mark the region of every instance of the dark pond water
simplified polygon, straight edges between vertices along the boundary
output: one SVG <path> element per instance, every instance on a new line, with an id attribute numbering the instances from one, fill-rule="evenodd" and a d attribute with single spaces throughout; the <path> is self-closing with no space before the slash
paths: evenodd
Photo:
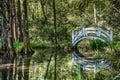
<path id="1" fill-rule="evenodd" d="M 119 70 L 119 66 L 120 65 L 116 66 L 116 69 L 106 70 L 102 70 L 96 74 L 93 73 L 95 72 L 92 72 L 82 71 L 82 73 L 78 73 L 79 70 L 77 66 L 72 66 L 72 52 L 65 52 L 64 50 L 60 49 L 36 49 L 34 55 L 33 53 L 32 57 L 29 57 L 30 61 L 30 65 L 28 66 L 19 65 L 17 62 L 17 66 L 18 65 L 16 69 L 16 73 L 13 69 L 13 74 L 11 75 L 9 73 L 7 74 L 8 79 L 7 80 L 46 80 L 44 79 L 49 80 L 113 80 L 114 77 L 118 74 L 120 69 Z M 9 72 L 10 67 L 7 67 L 11 65 L 12 64 L 4 64 L 3 66 L 1 58 L 0 60 L 0 80 L 4 80 L 2 76 L 3 76 L 3 74 L 2 69 L 3 71 L 5 67 Z M 25 78 L 26 73 L 27 75 L 29 74 L 28 78 Z M 29 73 L 27 73 L 28 69 L 29 66 Z M 9 79 L 10 76 L 13 76 L 11 79 Z M 78 78 L 81 76 L 82 76 L 82 79 Z M 22 64 L 28 64 L 23 62 Z M 22 78 L 19 78 L 19 74 L 20 76 Z M 14 78 L 14 74 L 16 77 Z M 17 58 L 20 59 L 20 58 L 21 57 Z M 21 72 L 21 74 L 18 73 Z M 79 74 L 80 76 L 77 75 Z"/>
<path id="2" fill-rule="evenodd" d="M 28 80 L 55 80 L 55 79 L 58 80 L 76 80 L 75 75 L 76 77 L 76 74 L 73 69 L 72 66 L 72 57 L 71 53 L 64 52 L 64 50 L 62 49 L 36 49 L 34 55 L 33 53 L 32 57 L 29 57 L 30 61 L 29 70 L 29 76 Z M 18 78 L 19 72 L 20 69 L 21 71 L 22 76 L 21 78 L 25 80 L 24 75 L 24 74 L 28 74 L 23 72 L 24 71 L 28 69 L 28 66 L 26 66 L 20 65 L 19 64 L 19 61 L 17 62 L 17 66 L 18 64 L 17 68 L 17 72 L 15 73 L 13 69 L 13 73 L 12 75 L 14 76 L 16 73 L 16 80 L 20 80 L 19 76 Z M 0 60 L 0 65 L 1 63 L 0 68 L 1 71 L 0 76 L 0 80 L 3 80 L 2 76 L 4 71 L 2 73 L 2 70 L 7 69 L 8 71 L 9 72 L 11 68 L 10 67 L 11 65 L 15 66 L 14 65 L 9 63 L 7 64 L 2 64 L 2 60 Z M 10 76 L 8 72 L 7 74 L 7 76 L 8 78 L 6 79 L 10 80 L 9 78 L 11 78 L 8 76 Z M 11 80 L 15 80 L 14 77 L 12 77 L 12 79 Z M 18 60 L 21 60 L 19 58 L 18 58 Z M 24 64 L 24 63 L 25 62 L 21 63 Z"/>
<path id="3" fill-rule="evenodd" d="M 50 80 L 54 80 L 55 79 L 55 75 L 56 77 L 56 79 L 59 80 L 76 80 L 74 79 L 75 75 L 74 77 L 72 76 L 73 72 L 72 67 L 71 69 L 72 65 L 72 61 L 71 63 L 72 57 L 71 53 L 65 53 L 64 50 L 47 49 L 42 50 L 38 49 L 34 54 L 31 59 L 31 63 L 29 64 L 31 64 L 30 73 L 30 80 L 43 80 L 43 77 L 44 79 L 46 75 L 46 79 Z M 56 66 L 56 74 L 55 73 L 55 64 Z M 47 71 L 47 76 L 46 74 Z M 49 63 L 49 67 L 48 65 Z M 47 70 L 48 68 L 48 72 Z"/>

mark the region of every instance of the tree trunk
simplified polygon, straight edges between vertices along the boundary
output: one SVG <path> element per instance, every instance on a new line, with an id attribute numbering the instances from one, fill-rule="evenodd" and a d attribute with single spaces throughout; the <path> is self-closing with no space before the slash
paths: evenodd
<path id="1" fill-rule="evenodd" d="M 5 10 L 5 6 L 3 6 L 3 0 L 1 0 L 0 3 L 2 11 L 2 16 L 1 14 L 2 18 L 2 24 L 1 22 L 2 30 L 2 49 L 1 53 L 3 54 L 2 60 L 2 64 L 6 64 L 6 57 L 4 56 L 7 50 L 7 37 L 6 24 L 7 23 L 5 17 L 5 12 L 6 14 Z M 5 66 L 2 70 L 2 80 L 7 80 L 7 71 L 8 71 L 6 67 Z"/>
<path id="2" fill-rule="evenodd" d="M 7 67 L 4 67 L 2 70 L 2 80 L 7 80 L 8 75 L 7 74 L 8 70 Z M 3 56 L 2 59 L 2 63 L 3 65 L 8 64 L 8 58 L 5 56 Z"/>
<path id="3" fill-rule="evenodd" d="M 2 52 L 0 53 L 4 54 L 7 50 L 7 37 L 6 26 L 6 22 L 4 16 L 2 16 Z"/>
<path id="4" fill-rule="evenodd" d="M 15 51 L 13 45 L 13 0 L 6 0 L 6 5 L 3 4 L 5 4 L 4 1 L 5 0 L 0 1 L 2 2 L 2 6 L 1 4 L 2 8 L 2 11 L 3 9 L 2 14 L 2 52 L 3 54 L 2 59 L 2 63 L 5 64 L 11 64 L 8 66 L 4 67 L 3 71 L 2 72 L 2 80 L 7 80 L 7 78 L 10 80 L 12 80 L 13 72 L 13 65 L 12 65 L 14 61 L 15 55 L 16 57 Z M 7 8 L 7 11 L 6 10 Z M 7 13 L 7 16 L 6 14 Z M 9 18 L 6 18 L 7 17 Z"/>
<path id="5" fill-rule="evenodd" d="M 29 53 L 33 53 L 33 50 L 31 46 L 30 45 L 30 41 L 29 36 L 28 32 L 29 34 L 28 30 L 29 32 L 28 27 L 28 21 L 27 8 L 27 0 L 23 0 L 23 32 L 24 36 L 23 34 L 24 40 L 23 38 L 24 45 L 23 49 L 22 49 L 24 54 L 28 55 L 32 55 Z"/>
<path id="6" fill-rule="evenodd" d="M 21 21 L 22 23 L 21 14 L 21 7 L 20 0 L 17 0 L 17 9 L 18 7 L 17 16 L 18 28 L 18 39 L 20 42 L 23 41 L 23 36 L 22 27 L 21 23 L 22 25 Z"/>
<path id="7" fill-rule="evenodd" d="M 55 4 L 55 0 L 53 0 L 53 6 L 54 18 L 54 41 L 55 45 L 59 43 L 57 41 L 57 37 L 56 34 L 57 36 L 56 31 L 56 13 Z"/>
<path id="8" fill-rule="evenodd" d="M 96 18 L 97 14 L 96 5 L 94 3 L 94 15 L 95 25 L 97 22 L 97 16 Z"/>
<path id="9" fill-rule="evenodd" d="M 17 41 L 17 28 L 16 24 L 17 26 L 16 21 L 16 9 L 15 0 L 13 0 L 13 17 L 14 15 L 13 20 L 13 25 L 14 37 L 14 41 Z"/>
<path id="10" fill-rule="evenodd" d="M 23 54 L 24 60 L 24 80 L 29 80 L 29 70 L 30 60 L 31 55 L 32 57 L 33 51 L 33 50 L 30 44 L 29 34 L 28 25 L 28 20 L 27 7 L 27 0 L 23 0 L 23 41 L 24 45 L 21 52 Z M 27 66 L 27 70 L 26 68 Z M 28 60 L 28 58 L 29 58 L 29 59 Z"/>
<path id="11" fill-rule="evenodd" d="M 13 70 L 13 80 L 16 80 L 17 72 L 17 58 L 14 59 Z"/>
<path id="12" fill-rule="evenodd" d="M 55 65 L 54 66 L 55 70 L 54 75 L 54 80 L 57 80 L 57 53 L 55 53 L 54 56 Z"/>
<path id="13" fill-rule="evenodd" d="M 17 39 L 17 30 L 16 21 L 14 17 L 14 24 L 13 28 L 14 34 L 14 40 L 16 43 Z"/>
<path id="14" fill-rule="evenodd" d="M 13 12 L 12 8 L 13 4 L 13 0 L 8 0 L 7 2 L 7 6 L 8 10 L 7 8 L 8 12 L 8 21 L 9 19 L 8 28 L 8 32 L 7 30 L 8 34 L 7 32 L 8 37 L 7 42 L 8 40 L 8 47 L 6 55 L 7 54 L 8 54 L 8 58 L 10 58 L 13 62 L 16 55 L 15 52 L 13 45 Z"/>
<path id="15" fill-rule="evenodd" d="M 52 53 L 48 62 L 46 71 L 45 75 L 44 80 L 46 80 L 48 73 L 51 60 L 53 56 L 53 55 Z"/>
<path id="16" fill-rule="evenodd" d="M 13 0 L 7 0 L 7 6 L 8 10 L 7 8 L 8 14 L 8 19 L 9 23 L 8 24 L 8 32 L 7 30 L 8 39 L 7 37 L 8 45 L 7 52 L 6 53 L 9 60 L 10 61 L 9 64 L 14 64 L 14 60 L 16 56 L 16 55 L 13 45 L 14 36 L 13 35 L 13 16 L 14 18 L 13 11 Z M 9 71 L 8 69 L 8 76 L 9 80 L 13 80 L 13 65 L 12 65 L 8 67 Z"/>
<path id="17" fill-rule="evenodd" d="M 30 58 L 28 56 L 24 56 L 24 80 L 29 80 L 29 70 L 30 62 Z"/>
<path id="18" fill-rule="evenodd" d="M 48 25 L 48 21 L 45 11 L 44 4 L 45 6 L 44 0 L 40 0 L 41 5 L 43 14 L 44 16 L 46 26 L 47 34 L 48 32 L 48 36 L 50 39 L 52 43 L 53 41 L 53 39 L 49 37 L 51 37 L 50 31 Z"/>
<path id="19" fill-rule="evenodd" d="M 7 50 L 7 37 L 6 24 L 7 23 L 5 17 L 5 12 L 6 14 L 5 10 L 5 6 L 3 6 L 3 0 L 0 1 L 0 2 L 2 10 L 2 24 L 1 22 L 2 30 L 2 52 L 0 53 L 4 54 Z"/>
<path id="20" fill-rule="evenodd" d="M 21 57 L 18 62 L 18 80 L 22 80 L 22 67 L 23 59 Z"/>

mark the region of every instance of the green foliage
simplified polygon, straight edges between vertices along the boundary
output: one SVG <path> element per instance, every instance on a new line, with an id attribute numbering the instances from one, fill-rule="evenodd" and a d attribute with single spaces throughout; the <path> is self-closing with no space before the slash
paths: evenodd
<path id="1" fill-rule="evenodd" d="M 95 40 L 89 40 L 90 45 L 89 45 L 91 49 L 93 49 L 97 50 L 103 47 L 104 45 L 105 47 L 105 43 L 97 39 Z"/>
<path id="2" fill-rule="evenodd" d="M 119 50 L 120 50 L 120 41 L 117 41 L 113 43 L 114 49 Z"/>
<path id="3" fill-rule="evenodd" d="M 112 61 L 113 63 L 113 67 L 118 70 L 119 70 L 120 64 L 120 60 L 118 59 L 116 59 Z"/>
<path id="4" fill-rule="evenodd" d="M 58 42 L 62 47 L 67 46 L 72 46 L 71 39 L 71 34 L 72 30 L 77 29 L 78 29 L 84 26 L 87 27 L 96 27 L 99 23 L 101 26 L 105 26 L 103 28 L 111 29 L 112 28 L 114 32 L 114 39 L 119 41 L 114 42 L 113 47 L 114 45 L 115 52 L 113 53 L 120 53 L 120 44 L 119 40 L 120 32 L 120 19 L 119 15 L 120 9 L 120 5 L 119 7 L 120 1 L 118 0 L 56 0 L 56 15 L 57 21 L 56 26 L 57 38 Z M 54 39 L 53 12 L 53 7 L 52 0 L 43 0 L 44 2 L 45 14 L 47 18 L 48 24 L 48 28 L 46 25 L 45 18 L 44 20 L 44 15 L 41 8 L 40 1 L 41 0 L 28 0 L 28 19 L 29 31 L 31 42 L 30 41 L 31 46 L 35 48 L 38 47 L 42 47 L 42 48 L 54 46 L 52 45 L 51 44 L 49 37 L 53 38 L 54 41 Z M 71 62 L 70 54 L 67 58 L 65 55 L 63 56 L 58 56 L 58 64 L 57 62 L 58 68 L 58 72 L 57 76 L 60 77 L 59 75 L 63 76 L 62 77 L 61 79 L 67 79 L 68 75 L 69 76 L 71 80 L 71 78 L 68 73 L 72 72 L 70 71 L 70 65 L 62 63 L 64 62 L 66 63 L 70 62 L 69 63 Z M 89 40 L 89 45 L 87 45 L 86 50 L 85 47 L 81 48 L 83 50 L 84 48 L 85 50 L 84 52 L 88 51 L 88 55 L 93 52 L 90 52 L 90 51 L 94 50 L 98 50 L 102 48 L 104 46 L 106 46 L 107 45 L 99 40 Z M 47 60 L 49 56 L 49 52 L 51 50 L 45 51 L 36 52 L 34 53 L 38 55 L 33 57 L 36 58 L 36 62 L 40 60 L 40 62 L 47 62 Z M 108 71 L 102 71 L 98 73 L 97 72 L 95 79 L 98 80 L 111 80 L 111 76 L 115 75 Z M 16 51 L 20 51 L 23 46 L 23 43 L 21 42 L 15 42 L 14 45 Z M 94 57 L 96 58 L 100 58 L 105 56 L 105 58 L 111 58 L 110 54 L 104 55 L 105 51 L 104 53 L 100 52 L 99 53 L 97 52 L 99 54 L 95 54 Z M 120 61 L 112 59 L 113 61 L 113 68 L 119 70 L 120 65 Z M 93 75 L 86 74 L 85 77 L 83 74 L 83 80 L 91 80 L 93 79 Z M 54 71 L 53 66 L 54 62 L 52 62 L 52 66 L 50 69 L 51 73 L 49 75 L 50 79 L 52 75 L 53 78 L 54 77 L 53 74 Z M 97 23 L 94 22 L 94 5 L 96 9 L 96 13 Z M 70 74 L 74 75 L 73 77 L 77 76 L 76 75 L 74 71 Z M 0 49 L 1 47 L 1 37 L 0 39 Z M 59 52 L 59 55 L 61 55 L 62 52 Z M 64 70 L 60 72 L 59 71 L 59 70 Z M 110 49 L 107 50 L 110 51 Z M 58 51 L 59 50 L 55 51 L 58 52 Z M 1 28 L 0 31 L 1 33 Z M 53 52 L 52 50 L 51 53 Z M 43 54 L 46 53 L 48 54 Z"/>
<path id="5" fill-rule="evenodd" d="M 81 71 L 79 66 L 78 68 L 78 79 L 76 80 L 81 80 Z"/>
<path id="6" fill-rule="evenodd" d="M 42 42 L 30 42 L 30 45 L 34 48 L 40 47 L 38 48 L 42 47 L 42 48 L 46 47 L 50 47 L 50 42 L 44 41 L 40 41 Z M 23 47 L 23 42 L 15 42 L 14 45 L 14 49 L 15 47 L 16 51 L 20 51 Z"/>
<path id="7" fill-rule="evenodd" d="M 56 15 L 57 21 L 56 25 L 57 39 L 59 42 L 60 43 L 62 43 L 62 40 L 65 40 L 70 41 L 71 39 L 71 31 L 76 28 L 80 28 L 84 26 L 89 27 L 95 27 L 99 25 L 102 26 L 106 26 L 103 28 L 109 28 L 112 26 L 107 22 L 111 22 L 110 15 L 110 13 L 113 9 L 114 4 L 116 8 L 116 4 L 119 3 L 118 1 L 101 0 L 95 1 L 97 0 L 61 0 L 57 0 L 56 3 Z M 53 32 L 54 34 L 53 19 L 53 9 L 52 0 L 43 1 L 45 10 L 45 14 L 47 18 L 48 26 L 47 28 L 43 12 L 42 11 L 41 5 L 39 0 L 37 1 L 32 1 L 30 2 L 28 8 L 30 9 L 28 10 L 29 16 L 29 21 L 28 21 L 30 28 L 30 36 L 35 42 L 36 38 L 35 40 L 36 37 L 42 40 L 48 40 L 48 36 L 50 35 L 50 36 L 54 37 Z M 95 25 L 94 18 L 94 5 L 96 5 L 96 12 L 97 22 Z M 118 15 L 117 13 L 116 16 L 118 18 L 119 18 Z M 119 20 L 115 21 L 119 23 Z M 118 7 L 117 5 L 117 9 L 119 9 Z M 34 19 L 33 17 L 32 15 L 34 15 Z M 32 7 L 33 5 L 34 7 L 34 8 Z M 116 1 L 117 3 L 115 3 Z M 112 18 L 114 18 L 113 16 Z"/>
<path id="8" fill-rule="evenodd" d="M 17 52 L 21 50 L 23 46 L 23 42 L 14 42 L 14 44 L 13 44 L 15 49 Z"/>
<path id="9" fill-rule="evenodd" d="M 1 36 L 0 38 L 0 42 L 2 42 Z"/>
<path id="10" fill-rule="evenodd" d="M 112 73 L 112 72 L 105 70 L 103 70 L 99 72 L 96 74 L 95 80 L 113 80 Z"/>
<path id="11" fill-rule="evenodd" d="M 30 42 L 31 46 L 34 47 L 43 47 L 41 48 L 46 47 L 50 47 L 50 42 L 44 41 L 40 41 L 42 42 Z"/>
<path id="12" fill-rule="evenodd" d="M 62 47 L 67 46 L 71 47 L 69 46 L 72 46 L 72 43 L 68 41 L 65 40 L 64 42 L 59 45 Z"/>

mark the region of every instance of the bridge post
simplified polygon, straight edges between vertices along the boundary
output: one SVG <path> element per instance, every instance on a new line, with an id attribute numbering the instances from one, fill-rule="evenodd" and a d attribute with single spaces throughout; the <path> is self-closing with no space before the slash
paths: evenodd
<path id="1" fill-rule="evenodd" d="M 97 29 L 98 33 L 97 31 L 97 36 L 100 37 L 102 29 L 101 31 L 101 28 L 98 27 Z"/>
<path id="2" fill-rule="evenodd" d="M 83 36 L 87 36 L 87 33 L 85 27 L 84 29 L 84 26 L 82 30 Z"/>
<path id="3" fill-rule="evenodd" d="M 114 32 L 110 31 L 110 39 L 112 42 L 113 38 L 113 33 Z"/>

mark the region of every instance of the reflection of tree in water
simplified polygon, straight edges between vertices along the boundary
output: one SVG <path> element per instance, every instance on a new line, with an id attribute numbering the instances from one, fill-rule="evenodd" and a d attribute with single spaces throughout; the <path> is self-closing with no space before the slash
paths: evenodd
<path id="1" fill-rule="evenodd" d="M 6 79 L 12 80 L 12 75 L 13 65 L 11 61 L 5 56 L 3 56 L 2 59 L 2 63 L 1 67 L 2 71 L 2 80 L 8 80 Z"/>
<path id="2" fill-rule="evenodd" d="M 31 56 L 24 56 L 24 57 L 19 55 L 19 57 L 17 57 L 13 60 L 12 60 L 9 58 L 5 56 L 2 56 L 2 61 L 0 67 L 1 72 L 2 70 L 2 80 L 17 80 L 15 79 L 19 80 L 23 80 L 21 79 L 25 80 L 29 80 L 29 73 L 30 59 Z"/>
<path id="3" fill-rule="evenodd" d="M 46 79 L 50 80 L 54 80 L 55 79 L 55 75 L 56 76 L 56 80 L 60 80 L 67 79 L 72 80 L 70 79 L 75 80 L 75 74 L 77 73 L 73 72 L 76 70 L 73 70 L 72 65 L 71 58 L 71 54 L 67 53 L 66 54 L 63 50 L 57 49 L 48 49 L 50 50 L 46 49 L 48 50 L 40 50 L 40 51 L 35 53 L 32 58 L 32 61 L 31 61 L 34 66 L 36 66 L 33 64 L 38 64 L 36 65 L 40 67 L 36 69 L 39 69 L 36 71 L 39 71 L 35 73 L 33 69 L 31 73 L 30 73 L 31 75 L 33 71 L 35 76 L 31 76 L 32 78 L 31 80 L 37 79 L 35 77 L 36 75 L 37 77 L 38 73 L 41 78 L 45 78 L 45 75 L 46 77 Z M 55 56 L 56 58 L 56 75 L 55 73 Z M 40 55 L 44 55 L 41 59 L 41 56 Z M 48 65 L 49 61 L 50 62 L 49 67 Z M 50 56 L 51 58 L 51 61 L 48 60 L 50 60 Z M 46 72 L 47 72 L 47 76 L 46 76 Z M 51 55 L 52 55 L 53 55 L 52 58 Z M 74 74 L 74 78 L 73 76 Z M 48 68 L 48 71 L 47 69 Z"/>
<path id="4" fill-rule="evenodd" d="M 25 78 L 30 78 L 27 80 L 35 80 L 44 79 L 46 75 L 46 79 L 50 80 L 54 80 L 55 76 L 55 54 L 57 54 L 56 61 L 56 80 L 65 80 L 63 79 L 68 80 L 66 79 L 71 80 L 77 80 L 77 73 L 78 67 L 76 66 L 72 66 L 72 54 L 68 53 L 66 53 L 62 50 L 58 49 L 37 49 L 34 54 L 33 54 L 31 58 L 29 56 L 28 59 L 28 60 L 26 60 L 28 58 L 25 58 L 24 56 L 24 59 L 26 62 L 30 60 L 30 64 L 24 64 L 26 65 L 24 68 L 23 63 L 23 59 L 22 57 L 17 58 L 18 61 L 18 59 L 20 60 L 21 58 L 22 63 L 22 66 L 18 64 L 20 63 L 21 63 L 21 62 L 17 62 L 17 67 L 16 67 L 17 69 L 15 73 L 14 70 L 12 75 L 15 76 L 15 75 L 17 76 L 13 78 L 10 80 L 14 80 L 16 79 L 21 80 L 21 79 L 25 80 Z M 117 59 L 115 63 L 114 61 L 114 67 L 116 68 L 112 69 L 112 73 L 110 70 L 103 70 L 95 74 L 95 79 L 98 80 L 105 78 L 105 79 L 109 80 L 109 78 L 112 78 L 115 74 L 116 76 L 119 70 L 119 65 L 117 65 L 115 64 L 119 61 Z M 80 74 L 82 75 L 82 80 L 91 80 L 93 78 L 93 74 L 92 72 L 90 73 L 86 71 L 84 71 Z M 51 53 L 53 56 L 51 57 Z M 8 71 L 8 68 L 4 68 L 7 69 Z M 49 62 L 49 67 L 48 65 Z M 50 61 L 50 57 L 51 59 Z M 3 78 L 2 80 L 4 80 Z M 29 68 L 29 71 L 28 70 Z M 29 76 L 28 74 L 29 73 Z M 25 74 L 27 75 L 24 75 Z M 26 76 L 28 77 L 25 77 Z"/>

